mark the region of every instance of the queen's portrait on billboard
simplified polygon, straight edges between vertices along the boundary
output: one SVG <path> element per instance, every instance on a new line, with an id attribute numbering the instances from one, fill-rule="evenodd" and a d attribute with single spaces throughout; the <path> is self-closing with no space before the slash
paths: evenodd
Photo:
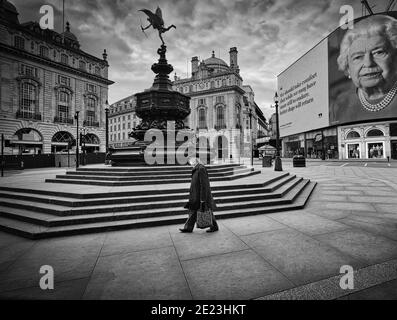
<path id="1" fill-rule="evenodd" d="M 331 107 L 333 111 L 333 118 L 340 123 L 380 118 L 391 118 L 397 116 L 397 19 L 386 15 L 374 15 L 355 23 L 353 28 L 346 32 L 340 44 L 340 51 L 337 60 L 338 67 L 349 80 L 345 90 L 336 97 L 335 101 L 331 101 Z"/>

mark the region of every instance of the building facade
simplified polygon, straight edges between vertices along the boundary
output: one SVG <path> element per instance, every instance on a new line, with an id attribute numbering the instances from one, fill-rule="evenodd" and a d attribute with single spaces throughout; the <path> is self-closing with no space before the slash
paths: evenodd
<path id="1" fill-rule="evenodd" d="M 136 140 L 131 138 L 127 135 L 139 124 L 141 120 L 136 114 L 135 107 L 136 109 L 136 97 L 132 95 L 112 104 L 109 111 L 109 146 L 113 148 L 119 148 L 128 146 Z"/>
<path id="2" fill-rule="evenodd" d="M 229 50 L 230 61 L 229 66 L 224 60 L 217 58 L 213 51 L 211 57 L 200 62 L 197 56 L 191 59 L 191 77 L 183 79 L 174 76 L 173 89 L 191 97 L 190 105 L 191 113 L 185 120 L 185 124 L 196 132 L 199 137 L 205 137 L 210 147 L 216 150 L 219 159 L 236 159 L 243 155 L 249 157 L 252 141 L 255 141 L 257 134 L 257 116 L 255 109 L 254 92 L 250 86 L 244 86 L 238 63 L 238 49 L 234 47 Z"/>
<path id="3" fill-rule="evenodd" d="M 81 50 L 77 37 L 72 32 L 68 22 L 64 33 L 58 33 L 50 29 L 43 30 L 37 22 L 19 23 L 17 10 L 9 1 L 1 0 L 0 5 L 0 98 L 1 106 L 0 129 L 6 140 L 5 154 L 31 154 L 54 153 L 68 151 L 75 152 L 77 129 L 76 111 L 79 115 L 79 126 L 84 129 L 78 133 L 84 135 L 87 152 L 105 152 L 105 103 L 108 97 L 108 88 L 113 82 L 108 79 L 108 66 L 106 49 L 100 59 Z"/>

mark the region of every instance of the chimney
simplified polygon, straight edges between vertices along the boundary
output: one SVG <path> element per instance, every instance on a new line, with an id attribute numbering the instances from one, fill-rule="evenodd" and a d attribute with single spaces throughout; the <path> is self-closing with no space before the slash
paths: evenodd
<path id="1" fill-rule="evenodd" d="M 193 77 L 198 73 L 199 65 L 199 60 L 197 56 L 193 57 L 192 56 L 191 65 L 192 73 L 192 77 Z"/>
<path id="2" fill-rule="evenodd" d="M 230 68 L 238 73 L 239 73 L 238 58 L 238 52 L 236 47 L 232 47 L 229 52 L 230 56 Z"/>

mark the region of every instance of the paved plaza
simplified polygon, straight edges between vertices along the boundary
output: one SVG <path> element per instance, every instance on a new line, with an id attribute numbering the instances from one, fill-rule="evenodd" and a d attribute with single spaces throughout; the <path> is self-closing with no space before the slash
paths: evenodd
<path id="1" fill-rule="evenodd" d="M 318 183 L 305 209 L 238 218 L 219 220 L 220 231 L 210 234 L 196 228 L 193 234 L 183 234 L 178 231 L 179 225 L 110 232 L 33 241 L 6 233 L 0 232 L 0 297 L 5 299 L 238 299 L 397 299 L 397 168 L 356 165 L 350 165 L 309 162 L 307 168 L 293 168 L 291 161 L 283 161 L 283 167 L 286 172 L 310 179 Z M 40 183 L 46 178 L 66 171 L 55 169 L 27 170 L 17 173 L 7 172 L 1 183 L 20 185 L 27 181 L 31 184 Z M 39 288 L 40 268 L 43 264 L 54 267 L 55 289 L 44 291 Z M 348 265 L 354 268 L 354 290 L 343 290 L 340 286 L 340 267 Z M 257 161 L 256 169 L 273 174 L 273 168 L 262 168 Z M 76 190 L 79 185 L 67 186 Z"/>

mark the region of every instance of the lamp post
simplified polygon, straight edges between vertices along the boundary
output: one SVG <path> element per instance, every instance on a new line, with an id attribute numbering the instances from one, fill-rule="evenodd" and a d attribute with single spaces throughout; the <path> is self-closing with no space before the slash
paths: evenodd
<path id="1" fill-rule="evenodd" d="M 105 105 L 105 118 L 106 124 L 105 122 L 106 130 L 106 135 L 105 139 L 106 143 L 105 150 L 106 148 L 106 155 L 108 154 L 109 148 L 109 107 L 108 100 L 106 100 Z"/>
<path id="2" fill-rule="evenodd" d="M 253 110 L 249 109 L 250 126 L 250 132 L 251 130 L 250 134 L 251 138 L 250 145 L 251 161 L 251 165 L 253 168 L 253 140 L 252 123 L 252 111 Z"/>
<path id="3" fill-rule="evenodd" d="M 76 111 L 75 114 L 74 118 L 76 119 L 77 130 L 76 131 L 76 169 L 80 168 L 79 167 L 79 112 L 81 111 Z"/>
<path id="4" fill-rule="evenodd" d="M 279 123 L 278 103 L 278 95 L 276 91 L 274 98 L 276 113 L 276 147 L 275 166 L 275 171 L 283 171 L 282 168 L 282 164 L 280 156 L 280 142 Z"/>
<path id="5" fill-rule="evenodd" d="M 83 145 L 83 163 L 82 163 L 85 167 L 86 163 L 86 136 L 88 132 L 87 128 L 84 125 L 81 129 L 81 142 Z"/>

